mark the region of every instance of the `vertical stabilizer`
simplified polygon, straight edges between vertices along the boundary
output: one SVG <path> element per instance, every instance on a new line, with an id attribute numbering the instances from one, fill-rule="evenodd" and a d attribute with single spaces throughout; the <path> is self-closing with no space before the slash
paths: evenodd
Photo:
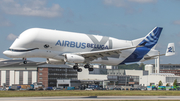
<path id="1" fill-rule="evenodd" d="M 160 36 L 161 32 L 163 28 L 161 27 L 156 27 L 149 33 L 148 33 L 140 43 L 139 45 L 143 45 L 143 46 L 151 49 L 152 48 L 156 45 Z"/>
<path id="2" fill-rule="evenodd" d="M 169 43 L 167 48 L 165 56 L 170 56 L 175 55 L 175 47 L 174 43 Z"/>

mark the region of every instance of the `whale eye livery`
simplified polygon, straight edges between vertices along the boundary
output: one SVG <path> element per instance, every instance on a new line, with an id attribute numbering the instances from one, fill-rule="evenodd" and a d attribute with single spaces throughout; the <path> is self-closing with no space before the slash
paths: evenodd
<path id="1" fill-rule="evenodd" d="M 49 48 L 49 46 L 50 45 L 46 44 L 45 43 L 44 48 Z"/>
<path id="2" fill-rule="evenodd" d="M 117 65 L 134 62 L 144 61 L 156 58 L 159 55 L 158 50 L 154 50 L 157 43 L 163 28 L 161 27 L 156 27 L 151 31 L 144 37 L 132 40 L 122 40 L 110 37 L 96 35 L 92 35 L 80 33 L 69 32 L 38 28 L 32 28 L 25 31 L 21 33 L 19 37 L 13 43 L 8 50 L 4 51 L 3 54 L 11 58 L 22 58 L 25 64 L 27 63 L 26 58 L 38 57 L 42 58 L 46 58 L 48 64 L 57 64 L 72 63 L 74 64 L 73 68 L 80 72 L 83 70 L 77 66 L 80 64 L 84 64 L 84 67 L 88 69 L 89 71 L 93 71 L 93 68 L 89 65 L 92 64 Z M 174 43 L 169 43 L 166 53 L 161 55 L 170 56 L 175 54 L 175 48 Z"/>

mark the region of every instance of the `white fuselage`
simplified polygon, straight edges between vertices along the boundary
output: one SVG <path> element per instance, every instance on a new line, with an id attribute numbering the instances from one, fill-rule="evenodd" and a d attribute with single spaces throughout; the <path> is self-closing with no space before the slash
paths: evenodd
<path id="1" fill-rule="evenodd" d="M 20 34 L 20 35 L 11 46 L 8 50 L 4 52 L 5 55 L 11 58 L 27 58 L 34 57 L 49 58 L 58 60 L 63 62 L 64 58 L 63 54 L 66 53 L 74 53 L 87 52 L 104 50 L 120 48 L 127 47 L 131 47 L 139 44 L 143 39 L 144 38 L 142 38 L 135 40 L 130 41 L 124 40 L 120 40 L 115 38 L 96 35 L 91 35 L 79 33 L 70 32 L 53 30 L 37 28 L 33 28 L 27 30 Z M 91 63 L 105 64 L 110 65 L 117 65 L 119 64 L 132 54 L 136 48 L 132 48 L 134 49 L 123 50 L 119 55 L 113 55 L 109 57 L 98 58 L 98 59 L 91 61 Z M 138 61 L 133 61 L 136 62 Z"/>

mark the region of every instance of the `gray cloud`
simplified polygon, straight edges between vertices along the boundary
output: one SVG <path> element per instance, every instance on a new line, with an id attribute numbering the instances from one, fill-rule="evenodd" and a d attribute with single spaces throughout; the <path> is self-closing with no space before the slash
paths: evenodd
<path id="1" fill-rule="evenodd" d="M 11 33 L 11 35 L 10 33 L 7 37 L 7 40 L 14 41 L 17 37 L 17 36 Z"/>
<path id="2" fill-rule="evenodd" d="M 104 4 L 107 5 L 109 5 L 119 7 L 126 7 L 127 5 L 127 3 L 123 0 L 104 0 Z"/>
<path id="3" fill-rule="evenodd" d="M 137 3 L 141 4 L 150 3 L 155 3 L 158 1 L 156 0 L 104 0 L 104 4 L 109 5 L 115 6 L 118 7 L 126 7 L 131 5 L 131 3 Z"/>
<path id="4" fill-rule="evenodd" d="M 127 0 L 131 2 L 142 3 L 156 3 L 158 1 L 156 0 Z"/>
<path id="5" fill-rule="evenodd" d="M 142 9 L 136 9 L 133 7 L 137 5 L 136 4 L 146 4 L 150 3 L 153 4 L 151 3 L 155 3 L 158 1 L 156 0 L 104 0 L 104 4 L 108 6 L 112 6 L 124 8 L 125 9 L 127 14 L 139 13 L 142 12 Z M 137 3 L 135 4 L 133 3 Z"/>
<path id="6" fill-rule="evenodd" d="M 50 7 L 46 7 L 47 5 L 46 0 L 27 0 L 25 1 L 23 0 L 20 2 L 13 0 L 1 0 L 0 3 L 0 9 L 7 14 L 14 15 L 18 15 L 31 16 L 48 17 L 55 17 L 62 16 L 63 10 L 60 6 L 61 5 L 55 4 L 54 4 Z"/>
<path id="7" fill-rule="evenodd" d="M 12 24 L 12 23 L 3 17 L 0 16 L 0 27 L 5 27 L 13 25 Z"/>
<path id="8" fill-rule="evenodd" d="M 175 25 L 180 25 L 180 20 L 177 20 L 172 23 Z"/>

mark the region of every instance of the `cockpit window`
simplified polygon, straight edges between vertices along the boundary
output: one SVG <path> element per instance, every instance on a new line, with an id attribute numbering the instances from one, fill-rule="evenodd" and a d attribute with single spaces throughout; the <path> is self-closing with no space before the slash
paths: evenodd
<path id="1" fill-rule="evenodd" d="M 16 52 L 25 52 L 35 50 L 40 48 L 34 48 L 32 49 L 22 50 L 12 49 L 8 49 L 8 50 Z"/>

